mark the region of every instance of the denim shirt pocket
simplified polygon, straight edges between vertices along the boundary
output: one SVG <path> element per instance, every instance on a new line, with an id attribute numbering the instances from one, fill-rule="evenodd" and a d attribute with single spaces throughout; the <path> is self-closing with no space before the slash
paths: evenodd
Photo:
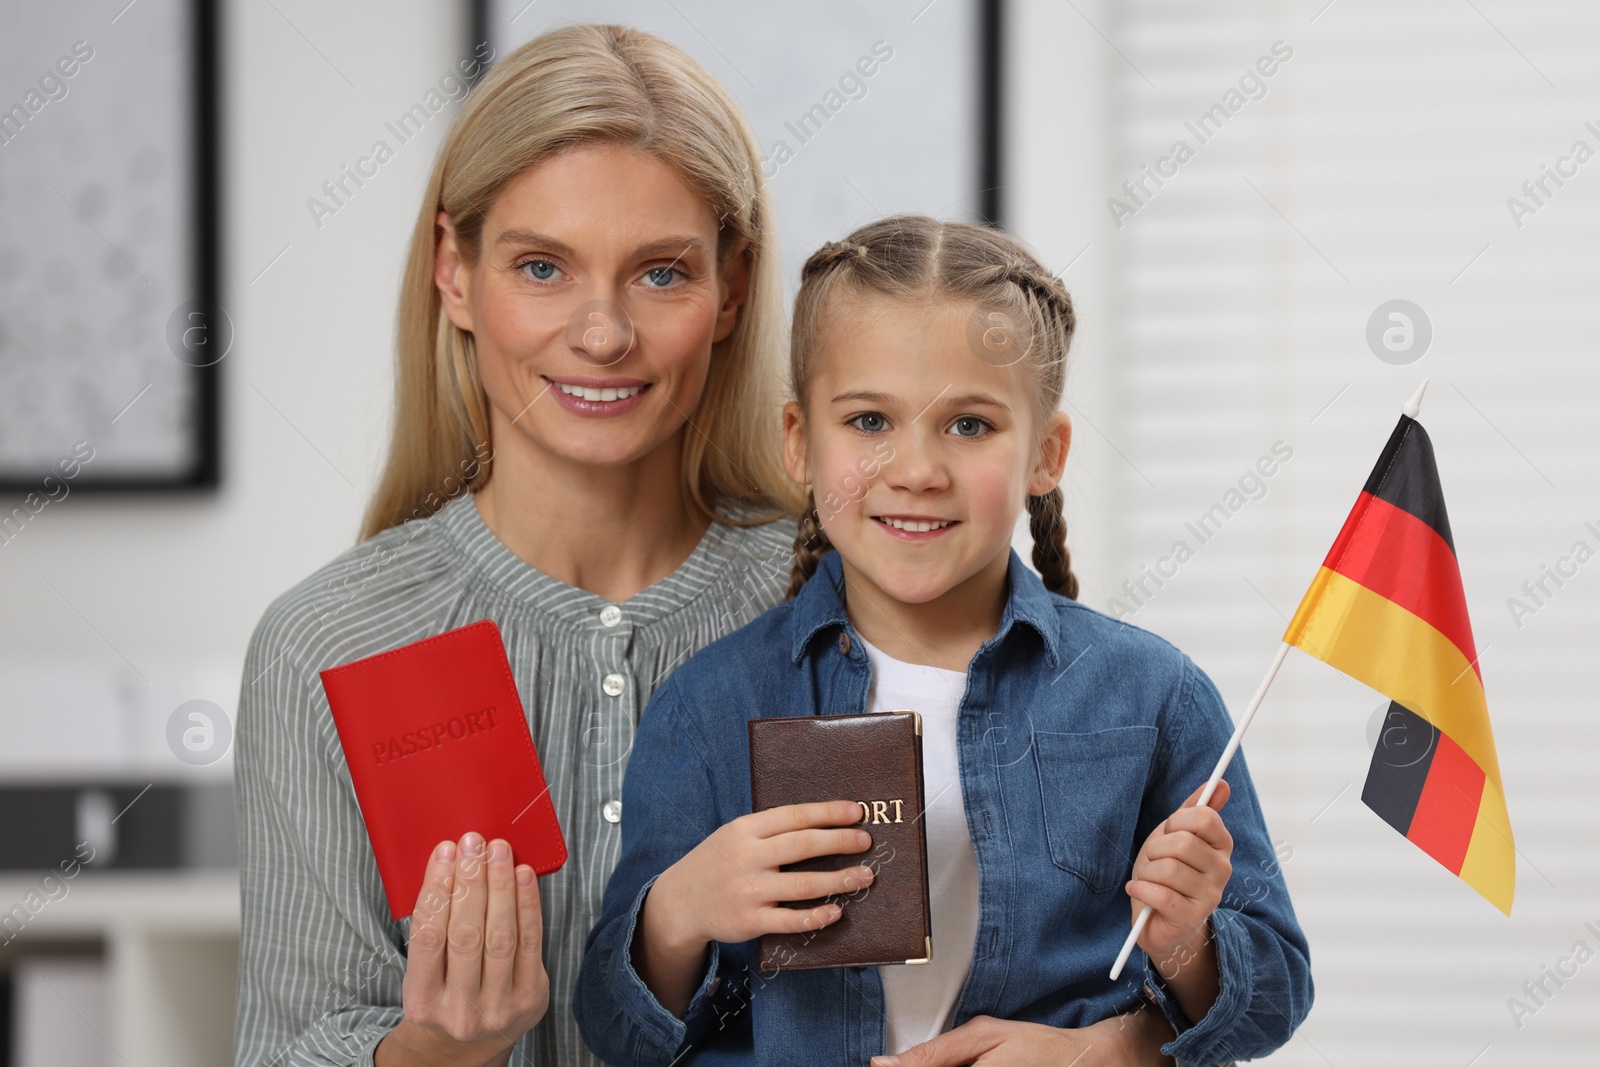
<path id="1" fill-rule="evenodd" d="M 1121 886 L 1129 877 L 1135 832 L 1158 733 L 1156 727 L 1135 725 L 1087 733 L 1036 732 L 1033 738 L 1048 848 L 1055 866 L 1080 878 L 1092 892 L 1103 893 Z"/>

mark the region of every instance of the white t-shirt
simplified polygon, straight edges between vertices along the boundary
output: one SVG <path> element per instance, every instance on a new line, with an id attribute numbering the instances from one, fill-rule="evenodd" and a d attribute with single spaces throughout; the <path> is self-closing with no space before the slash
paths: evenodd
<path id="1" fill-rule="evenodd" d="M 966 673 L 909 663 L 890 657 L 861 638 L 873 672 L 868 697 L 868 711 L 914 710 L 921 714 L 929 885 L 934 948 L 930 964 L 880 966 L 887 1007 L 887 1053 L 900 1053 L 949 1029 L 955 1006 L 971 964 L 979 916 L 979 876 L 964 808 L 957 756 L 957 712 L 966 684 Z"/>

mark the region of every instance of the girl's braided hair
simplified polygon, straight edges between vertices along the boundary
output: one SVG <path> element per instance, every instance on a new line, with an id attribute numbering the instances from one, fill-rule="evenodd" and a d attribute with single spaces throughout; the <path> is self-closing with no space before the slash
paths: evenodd
<path id="1" fill-rule="evenodd" d="M 905 214 L 877 221 L 815 251 L 804 264 L 793 320 L 790 361 L 791 394 L 805 405 L 826 310 L 835 296 L 969 301 L 976 309 L 967 336 L 976 356 L 1001 364 L 1022 363 L 1032 372 L 1036 386 L 1036 425 L 1042 427 L 1059 406 L 1063 393 L 1067 355 L 1075 327 L 1075 312 L 1068 291 L 1016 238 L 992 228 Z M 1061 488 L 1027 498 L 1034 563 L 1048 589 L 1076 600 L 1079 585 L 1070 565 Z M 800 518 L 788 596 L 793 597 L 832 547 L 823 528 L 812 491 Z"/>

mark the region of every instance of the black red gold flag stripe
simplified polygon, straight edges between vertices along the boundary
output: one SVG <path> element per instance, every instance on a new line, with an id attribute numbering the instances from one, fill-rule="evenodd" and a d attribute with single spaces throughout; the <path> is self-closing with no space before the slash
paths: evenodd
<path id="1" fill-rule="evenodd" d="M 1403 415 L 1283 638 L 1392 699 L 1363 791 L 1363 801 L 1395 829 L 1509 915 L 1515 885 L 1515 849 L 1454 545 L 1430 439 L 1416 419 Z"/>

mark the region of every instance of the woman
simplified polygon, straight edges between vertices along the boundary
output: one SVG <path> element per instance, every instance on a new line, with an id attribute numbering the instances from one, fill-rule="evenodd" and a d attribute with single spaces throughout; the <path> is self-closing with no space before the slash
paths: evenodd
<path id="1" fill-rule="evenodd" d="M 357 545 L 276 600 L 257 627 L 247 657 L 239 710 L 237 768 L 243 909 L 236 1061 L 241 1064 L 592 1064 L 569 1007 L 582 950 L 618 852 L 622 776 L 639 712 L 663 677 L 695 651 L 783 599 L 796 527 L 778 515 L 798 510 L 779 465 L 775 395 L 783 347 L 778 264 L 757 147 L 729 94 L 683 52 L 653 36 L 619 27 L 571 26 L 542 36 L 502 59 L 467 99 L 440 152 L 413 237 L 400 300 L 396 415 L 389 459 Z M 499 624 L 571 857 L 564 869 L 523 888 L 497 845 L 468 833 L 447 859 L 442 847 L 429 864 L 422 896 L 445 887 L 448 906 L 393 923 L 317 672 L 486 617 Z"/>
<path id="2" fill-rule="evenodd" d="M 390 457 L 356 545 L 272 604 L 251 641 L 240 704 L 238 769 L 244 915 L 237 1062 L 373 1063 L 387 1064 L 507 1062 L 569 1064 L 587 1059 L 568 1008 L 578 962 L 617 850 L 621 778 L 638 712 L 662 677 L 692 652 L 781 600 L 794 531 L 777 464 L 775 383 L 782 338 L 779 271 L 757 151 L 732 100 L 695 62 L 662 40 L 625 29 L 577 25 L 546 35 L 503 59 L 467 99 L 438 158 L 412 242 L 400 303 L 397 405 Z M 429 973 L 404 958 L 414 920 L 389 922 L 380 880 L 316 671 L 487 617 L 499 624 L 571 855 L 568 864 L 538 887 L 549 988 L 549 1019 L 535 1030 L 543 1000 L 480 986 L 461 957 L 496 953 L 489 886 L 497 871 L 458 851 L 461 878 L 448 951 Z"/>

